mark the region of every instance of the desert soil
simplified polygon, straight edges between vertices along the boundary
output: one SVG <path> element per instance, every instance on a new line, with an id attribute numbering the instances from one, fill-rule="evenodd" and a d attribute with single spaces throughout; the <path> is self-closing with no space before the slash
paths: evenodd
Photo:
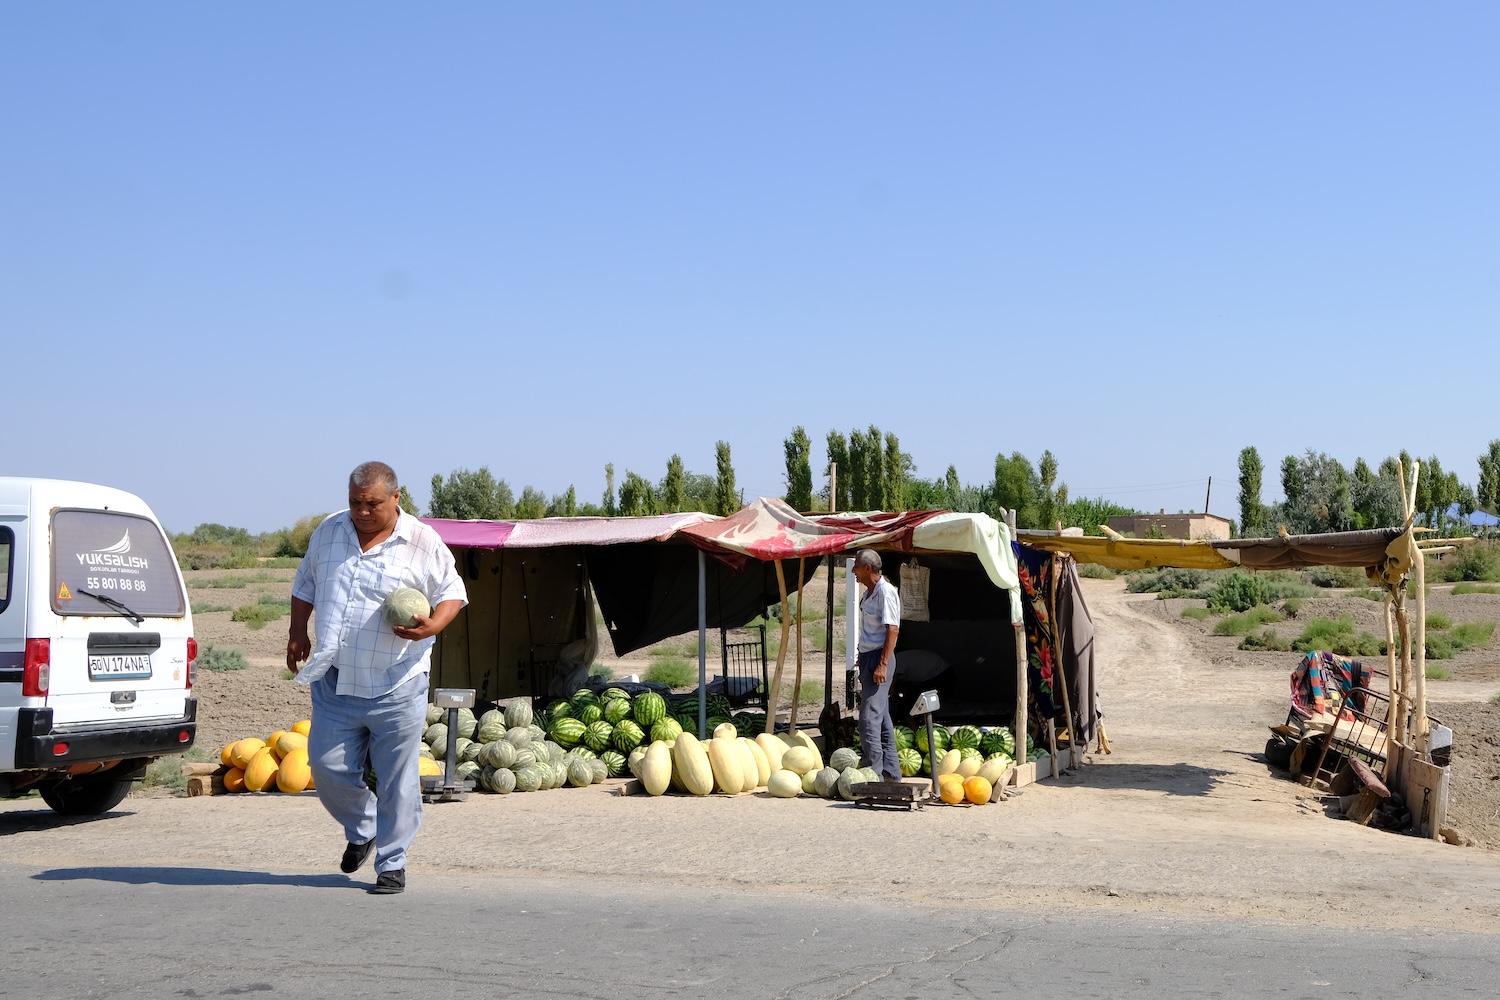
<path id="1" fill-rule="evenodd" d="M 1127 595 L 1120 581 L 1087 581 L 1084 588 L 1098 627 L 1101 699 L 1114 752 L 993 806 L 882 814 L 815 799 L 773 800 L 762 794 L 711 798 L 616 796 L 608 785 L 537 795 L 473 796 L 464 802 L 429 806 L 410 861 L 415 886 L 423 873 L 494 873 L 577 881 L 674 886 L 686 891 L 811 891 L 851 899 L 890 900 L 939 908 L 1118 909 L 1145 912 L 1230 915 L 1272 921 L 1371 927 L 1445 927 L 1491 933 L 1500 925 L 1500 851 L 1462 848 L 1356 826 L 1334 818 L 1322 797 L 1270 773 L 1261 758 L 1268 725 L 1284 720 L 1293 654 L 1241 653 L 1148 595 Z M 139 794 L 102 821 L 62 821 L 30 799 L 0 805 L 0 830 L 13 862 L 38 865 L 85 864 L 101 856 L 140 865 L 189 865 L 318 874 L 331 871 L 343 839 L 311 794 L 180 798 Z M 204 747 L 214 749 L 229 738 L 283 727 L 307 712 L 302 689 L 281 678 L 285 620 L 252 633 L 212 611 L 197 616 L 200 637 L 240 647 L 252 660 L 248 671 L 200 675 Z M 1455 670 L 1459 699 L 1433 683 L 1434 713 L 1455 724 L 1454 806 L 1464 831 L 1491 849 L 1500 843 L 1494 818 L 1497 760 L 1495 707 L 1483 700 L 1500 688 L 1492 661 Z M 247 604 L 257 589 L 289 588 L 290 571 L 272 571 L 226 601 L 208 588 L 194 588 L 200 603 Z"/>

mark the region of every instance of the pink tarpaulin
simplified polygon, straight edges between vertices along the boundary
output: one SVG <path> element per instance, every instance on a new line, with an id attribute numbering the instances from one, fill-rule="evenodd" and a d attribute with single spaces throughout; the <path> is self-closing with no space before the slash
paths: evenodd
<path id="1" fill-rule="evenodd" d="M 731 564 L 749 558 L 767 561 L 789 558 L 815 558 L 851 549 L 876 546 L 910 550 L 913 529 L 942 513 L 937 511 L 923 511 L 811 517 L 800 514 L 779 499 L 760 498 L 733 515 L 683 529 L 682 534 L 702 549 L 729 557 Z"/>
<path id="2" fill-rule="evenodd" d="M 690 513 L 640 517 L 576 517 L 518 521 L 423 519 L 424 523 L 433 527 L 447 545 L 483 548 L 539 548 L 575 545 L 604 545 L 667 540 L 684 527 L 718 520 L 710 515 L 695 512 Z"/>

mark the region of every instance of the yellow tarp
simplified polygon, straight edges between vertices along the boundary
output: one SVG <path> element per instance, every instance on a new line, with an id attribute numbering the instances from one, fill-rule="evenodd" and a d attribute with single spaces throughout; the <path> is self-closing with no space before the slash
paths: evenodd
<path id="1" fill-rule="evenodd" d="M 1120 571 L 1169 567 L 1212 570 L 1234 568 L 1237 564 L 1207 542 L 1169 539 L 1116 539 L 1088 536 L 1084 537 L 1022 534 L 1018 540 L 1023 544 L 1042 551 L 1070 553 L 1079 563 L 1092 563 Z"/>

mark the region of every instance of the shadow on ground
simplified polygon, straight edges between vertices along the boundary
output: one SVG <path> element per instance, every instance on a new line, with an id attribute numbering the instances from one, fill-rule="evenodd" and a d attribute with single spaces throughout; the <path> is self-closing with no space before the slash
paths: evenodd
<path id="1" fill-rule="evenodd" d="M 1232 773 L 1224 770 L 1185 763 L 1166 764 L 1120 763 L 1101 762 L 1089 765 L 1048 783 L 1106 789 L 1136 789 L 1157 791 L 1176 796 L 1203 796 L 1210 793 L 1219 779 Z"/>
<path id="2" fill-rule="evenodd" d="M 76 825 L 100 822 L 135 815 L 131 810 L 119 809 L 95 816 L 65 816 L 47 808 L 43 809 L 0 813 L 0 838 L 21 833 L 54 829 Z"/>
<path id="3" fill-rule="evenodd" d="M 156 884 L 178 886 L 241 886 L 258 885 L 324 888 L 365 888 L 362 884 L 354 882 L 346 875 L 279 875 L 263 872 L 191 867 L 92 867 L 52 869 L 31 876 L 38 881 L 73 881 L 94 880 L 136 885 Z"/>

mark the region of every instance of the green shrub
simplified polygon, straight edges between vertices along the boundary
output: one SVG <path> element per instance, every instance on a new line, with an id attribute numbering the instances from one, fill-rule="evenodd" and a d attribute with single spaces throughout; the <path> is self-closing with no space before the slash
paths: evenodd
<path id="1" fill-rule="evenodd" d="M 1249 636 L 1257 626 L 1284 620 L 1281 613 L 1273 607 L 1262 605 L 1250 609 L 1242 614 L 1229 616 L 1216 623 L 1212 634 L 1224 636 Z"/>
<path id="2" fill-rule="evenodd" d="M 1181 592 L 1196 592 L 1202 589 L 1211 578 L 1211 572 L 1202 570 L 1170 568 L 1166 569 L 1138 571 L 1127 574 L 1126 592 L 1137 593 L 1146 593 L 1167 591 L 1181 594 Z"/>
<path id="3" fill-rule="evenodd" d="M 1299 652 L 1326 650 L 1339 655 L 1369 657 L 1380 655 L 1383 650 L 1381 641 L 1368 632 L 1355 633 L 1352 615 L 1344 614 L 1339 619 L 1315 618 L 1309 621 L 1301 634 L 1291 644 L 1293 649 Z"/>
<path id="4" fill-rule="evenodd" d="M 1181 613 L 1181 617 L 1188 618 L 1201 621 L 1213 617 L 1213 613 L 1209 608 L 1192 606 L 1183 609 Z"/>
<path id="5" fill-rule="evenodd" d="M 612 669 L 601 663 L 597 662 L 590 667 L 588 674 L 589 678 L 599 677 L 612 678 L 613 674 Z"/>
<path id="6" fill-rule="evenodd" d="M 1497 693 L 1489 699 L 1491 704 L 1500 705 L 1500 693 Z"/>
<path id="7" fill-rule="evenodd" d="M 233 608 L 228 605 L 210 603 L 201 605 L 194 604 L 192 608 L 193 614 L 203 614 L 217 612 L 229 611 Z"/>
<path id="8" fill-rule="evenodd" d="M 1353 567 L 1336 567 L 1324 566 L 1310 569 L 1306 572 L 1307 581 L 1314 586 L 1322 588 L 1353 588 L 1365 585 L 1368 579 L 1363 570 Z"/>
<path id="9" fill-rule="evenodd" d="M 1453 676 L 1451 672 L 1444 667 L 1429 664 L 1425 670 L 1425 675 L 1428 679 L 1437 680 L 1451 680 Z"/>
<path id="10" fill-rule="evenodd" d="M 262 568 L 275 569 L 296 569 L 302 561 L 300 557 L 280 556 L 262 559 L 259 564 Z"/>
<path id="11" fill-rule="evenodd" d="M 1285 599 L 1282 603 L 1281 609 L 1287 617 L 1296 617 L 1303 606 L 1303 598 L 1292 597 Z"/>
<path id="12" fill-rule="evenodd" d="M 1208 595 L 1208 607 L 1243 612 L 1269 601 L 1269 589 L 1265 577 L 1238 571 L 1231 571 L 1223 576 Z"/>
<path id="13" fill-rule="evenodd" d="M 1267 628 L 1258 634 L 1247 635 L 1238 647 L 1242 650 L 1288 652 L 1292 646 L 1278 635 L 1275 630 Z"/>
<path id="14" fill-rule="evenodd" d="M 1426 659 L 1431 660 L 1439 660 L 1452 659 L 1457 651 L 1457 645 L 1449 635 L 1438 633 L 1427 635 L 1426 640 Z M 1427 676 L 1431 676 L 1430 669 Z"/>
<path id="15" fill-rule="evenodd" d="M 196 662 L 198 669 L 216 673 L 242 670 L 248 668 L 249 664 L 242 652 L 238 649 L 218 647 L 211 643 L 205 643 L 200 650 Z"/>
<path id="16" fill-rule="evenodd" d="M 1118 575 L 1116 571 L 1107 567 L 1090 563 L 1079 563 L 1077 569 L 1078 574 L 1081 578 L 1092 579 L 1102 579 L 1106 580 L 1115 579 Z"/>
<path id="17" fill-rule="evenodd" d="M 1494 622 L 1477 622 L 1458 625 L 1452 629 L 1451 638 L 1458 649 L 1479 648 L 1487 646 L 1496 627 Z"/>
<path id="18" fill-rule="evenodd" d="M 1428 630 L 1440 631 L 1448 629 L 1452 626 L 1452 620 L 1447 615 L 1440 612 L 1432 612 L 1427 615 L 1426 620 L 1426 626 Z"/>
<path id="19" fill-rule="evenodd" d="M 1385 593 L 1375 588 L 1367 587 L 1352 591 L 1350 596 L 1356 597 L 1379 603 L 1385 601 Z"/>
<path id="20" fill-rule="evenodd" d="M 245 575 L 240 577 L 220 577 L 196 579 L 188 583 L 189 588 L 198 589 L 202 588 L 221 589 L 241 589 L 249 586 L 251 579 Z"/>
<path id="21" fill-rule="evenodd" d="M 1468 582 L 1460 582 L 1454 586 L 1452 591 L 1454 595 L 1477 594 L 1500 595 L 1500 586 L 1485 585 Z"/>
<path id="22" fill-rule="evenodd" d="M 697 671 L 695 666 L 678 657 L 662 657 L 653 662 L 644 675 L 644 681 L 665 684 L 673 688 L 681 688 L 693 685 L 697 680 Z"/>
<path id="23" fill-rule="evenodd" d="M 1500 545 L 1483 542 L 1464 546 L 1441 562 L 1441 578 L 1451 582 L 1500 581 Z"/>
<path id="24" fill-rule="evenodd" d="M 799 692 L 798 705 L 805 706 L 821 704 L 824 699 L 824 691 L 822 683 L 804 678 Z M 793 686 L 789 681 L 783 684 L 782 699 L 789 703 L 791 699 Z"/>
<path id="25" fill-rule="evenodd" d="M 230 620 L 243 623 L 251 630 L 258 630 L 268 623 L 288 614 L 290 610 L 290 602 L 277 602 L 273 597 L 270 603 L 263 599 L 254 604 L 243 605 L 235 609 Z"/>
<path id="26" fill-rule="evenodd" d="M 279 541 L 275 555 L 284 558 L 291 557 L 299 559 L 306 554 L 311 535 L 316 528 L 329 514 L 324 513 L 301 518 Z"/>

